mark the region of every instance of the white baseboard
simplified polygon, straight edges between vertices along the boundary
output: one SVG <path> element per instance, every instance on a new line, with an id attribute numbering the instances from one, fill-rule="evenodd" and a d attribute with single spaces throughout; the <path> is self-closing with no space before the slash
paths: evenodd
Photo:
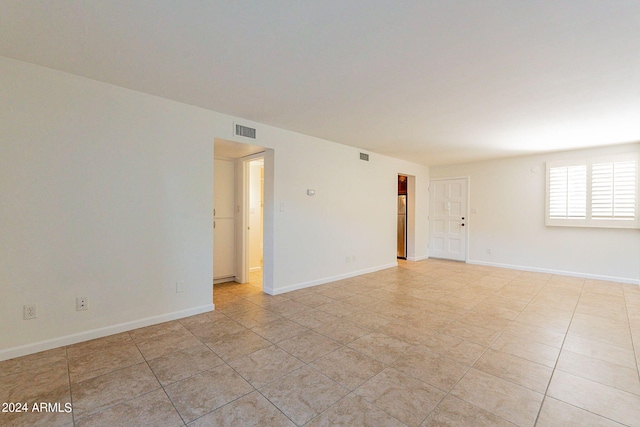
<path id="1" fill-rule="evenodd" d="M 429 256 L 427 255 L 422 255 L 424 256 L 408 257 L 407 256 L 407 261 L 412 261 L 412 262 L 424 260 L 429 258 Z"/>
<path id="2" fill-rule="evenodd" d="M 386 269 L 390 268 L 397 267 L 398 263 L 396 262 L 391 263 L 366 269 L 351 272 L 343 274 L 300 283 L 276 289 L 268 288 L 270 289 L 264 288 L 263 291 L 270 295 L 277 295 L 292 291 L 328 283 L 335 281 L 353 277 Z"/>
<path id="3" fill-rule="evenodd" d="M 136 320 L 81 332 L 47 340 L 21 346 L 0 350 L 0 361 L 48 350 L 89 340 L 103 337 L 139 328 L 208 312 L 215 309 L 214 303 L 192 308 Z"/>
<path id="4" fill-rule="evenodd" d="M 567 276 L 598 280 L 640 285 L 640 279 L 625 278 L 619 277 L 600 275 L 577 272 L 550 269 L 525 266 L 490 262 L 474 260 L 467 260 L 467 263 L 478 265 L 512 269 L 516 270 L 546 273 Z"/>

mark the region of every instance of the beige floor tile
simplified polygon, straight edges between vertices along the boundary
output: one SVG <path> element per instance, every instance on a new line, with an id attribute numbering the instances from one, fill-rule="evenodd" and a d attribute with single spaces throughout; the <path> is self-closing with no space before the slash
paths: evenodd
<path id="1" fill-rule="evenodd" d="M 311 366 L 348 389 L 353 390 L 381 371 L 385 368 L 384 364 L 368 356 L 347 347 L 342 347 L 310 364 Z"/>
<path id="2" fill-rule="evenodd" d="M 374 331 L 386 325 L 390 322 L 390 319 L 373 313 L 366 310 L 364 310 L 345 316 L 344 319 L 353 323 L 365 329 Z"/>
<path id="3" fill-rule="evenodd" d="M 323 325 L 314 329 L 317 332 L 334 340 L 343 344 L 349 343 L 369 333 L 369 331 L 345 320 L 339 319 L 339 320 Z"/>
<path id="4" fill-rule="evenodd" d="M 506 334 L 502 334 L 491 346 L 492 349 L 503 352 L 529 360 L 552 368 L 554 367 L 558 357 L 560 349 Z"/>
<path id="5" fill-rule="evenodd" d="M 557 318 L 549 317 L 546 313 L 530 312 L 523 312 L 516 317 L 515 321 L 544 329 L 548 329 L 562 333 L 566 333 L 570 323 L 571 319 Z"/>
<path id="6" fill-rule="evenodd" d="M 281 316 L 287 317 L 304 310 L 308 309 L 308 307 L 301 303 L 294 300 L 287 300 L 274 304 L 269 307 L 269 310 L 272 311 Z"/>
<path id="7" fill-rule="evenodd" d="M 281 316 L 273 312 L 263 308 L 258 308 L 258 309 L 239 312 L 238 313 L 230 314 L 229 317 L 237 322 L 243 326 L 247 328 L 252 328 L 279 319 Z"/>
<path id="8" fill-rule="evenodd" d="M 477 370 L 471 369 L 451 392 L 451 395 L 470 403 L 509 421 L 519 426 L 533 426 L 544 395 Z"/>
<path id="9" fill-rule="evenodd" d="M 394 369 L 387 368 L 356 389 L 355 393 L 409 426 L 419 426 L 444 397 L 445 393 L 423 382 L 408 376 Z"/>
<path id="10" fill-rule="evenodd" d="M 136 343 L 138 348 L 146 360 L 149 361 L 161 356 L 198 345 L 200 342 L 194 335 L 185 328 L 181 326 L 181 329 L 169 332 L 150 339 L 148 340 Z"/>
<path id="11" fill-rule="evenodd" d="M 363 309 L 362 308 L 346 303 L 342 301 L 337 301 L 332 303 L 324 304 L 316 308 L 329 314 L 334 315 L 339 317 L 343 317 L 356 312 Z"/>
<path id="12" fill-rule="evenodd" d="M 473 367 L 478 370 L 517 384 L 535 391 L 544 394 L 549 383 L 553 370 L 552 368 L 506 353 L 488 349 L 480 359 L 475 363 Z"/>
<path id="13" fill-rule="evenodd" d="M 526 305 L 525 303 L 515 301 L 491 296 L 480 303 L 473 308 L 469 313 L 485 316 L 495 317 L 506 320 L 514 320 Z"/>
<path id="14" fill-rule="evenodd" d="M 223 313 L 229 315 L 240 312 L 245 311 L 253 310 L 259 307 L 258 305 L 253 303 L 246 299 L 240 297 L 236 297 L 229 300 L 222 298 L 216 297 L 215 290 L 214 291 L 214 303 L 216 307 L 216 310 L 219 310 Z"/>
<path id="15" fill-rule="evenodd" d="M 369 427 L 373 426 L 396 427 L 403 427 L 406 425 L 355 394 L 351 394 L 346 397 L 315 418 L 305 425 L 305 427 Z"/>
<path id="16" fill-rule="evenodd" d="M 562 350 L 555 369 L 568 373 L 638 395 L 640 395 L 640 380 L 637 369 L 628 367 L 597 359 L 584 355 L 566 350 Z"/>
<path id="17" fill-rule="evenodd" d="M 391 366 L 404 373 L 418 379 L 447 392 L 452 389 L 467 371 L 469 367 L 439 355 L 423 348 L 409 349 L 409 351 L 394 362 Z"/>
<path id="18" fill-rule="evenodd" d="M 616 346 L 632 349 L 633 347 L 630 329 L 628 321 L 619 321 L 583 314 L 576 314 L 569 329 L 568 335 L 574 335 Z"/>
<path id="19" fill-rule="evenodd" d="M 252 331 L 258 334 L 272 343 L 277 343 L 288 338 L 290 338 L 304 332 L 308 331 L 309 329 L 286 318 L 283 318 L 252 328 Z"/>
<path id="20" fill-rule="evenodd" d="M 226 316 L 211 322 L 205 322 L 189 325 L 187 329 L 195 336 L 200 339 L 214 340 L 228 334 L 245 330 L 246 328 L 235 321 Z"/>
<path id="21" fill-rule="evenodd" d="M 384 363 L 388 364 L 392 363 L 404 354 L 412 347 L 411 345 L 402 341 L 395 339 L 383 334 L 375 333 L 371 333 L 355 340 L 347 345 L 358 351 Z"/>
<path id="22" fill-rule="evenodd" d="M 132 399 L 160 388 L 160 384 L 146 363 L 143 363 L 116 371 L 72 385 L 71 389 L 72 393 L 74 414 L 76 421 L 80 419 L 96 413 L 123 402 Z"/>
<path id="23" fill-rule="evenodd" d="M 179 415 L 163 390 L 157 390 L 131 400 L 124 402 L 84 419 L 80 420 L 76 423 L 76 427 L 107 427 L 118 426 L 122 427 L 155 426 L 161 425 L 168 427 L 185 425 Z"/>
<path id="24" fill-rule="evenodd" d="M 622 424 L 617 423 L 608 419 L 550 397 L 546 397 L 536 423 L 536 427 L 582 426 L 597 427 L 622 427 Z"/>
<path id="25" fill-rule="evenodd" d="M 485 351 L 486 347 L 455 337 L 444 334 L 434 334 L 426 339 L 420 346 L 424 348 L 447 358 L 451 359 L 471 367 L 481 355 Z"/>
<path id="26" fill-rule="evenodd" d="M 615 346 L 597 341 L 591 340 L 574 335 L 568 335 L 564 343 L 563 349 L 595 358 L 601 360 L 632 368 L 636 367 L 635 359 L 633 350 L 628 348 Z"/>
<path id="27" fill-rule="evenodd" d="M 225 361 L 228 362 L 272 345 L 272 343 L 250 330 L 245 329 L 240 331 L 224 335 L 215 339 L 202 339 L 202 342 L 206 345 Z"/>
<path id="28" fill-rule="evenodd" d="M 549 396 L 599 415 L 617 422 L 631 426 L 640 426 L 640 396 L 629 393 L 589 380 L 556 370 L 552 378 L 548 392 Z"/>
<path id="29" fill-rule="evenodd" d="M 565 339 L 565 333 L 537 327 L 515 321 L 504 329 L 504 334 L 557 348 L 561 348 Z"/>
<path id="30" fill-rule="evenodd" d="M 424 422 L 421 426 L 424 427 L 478 427 L 483 426 L 506 427 L 514 427 L 514 424 L 476 406 L 452 396 L 447 396 Z"/>
<path id="31" fill-rule="evenodd" d="M 299 335 L 282 341 L 276 345 L 306 363 L 309 363 L 337 349 L 343 345 L 313 331 L 308 331 Z"/>
<path id="32" fill-rule="evenodd" d="M 131 342 L 132 340 L 128 332 L 121 333 L 112 335 L 75 344 L 66 347 L 68 357 L 79 356 L 83 354 L 96 352 L 123 342 Z"/>
<path id="33" fill-rule="evenodd" d="M 472 324 L 460 321 L 456 321 L 441 330 L 442 332 L 448 335 L 460 338 L 480 345 L 487 346 L 491 344 L 500 334 L 500 332 L 482 327 L 475 324 Z"/>
<path id="34" fill-rule="evenodd" d="M 276 346 L 272 346 L 255 352 L 243 357 L 230 362 L 231 367 L 237 371 L 244 378 L 257 388 L 261 387 L 275 380 L 304 365 L 301 361 Z"/>
<path id="35" fill-rule="evenodd" d="M 222 365 L 209 371 L 204 371 L 166 387 L 165 391 L 184 420 L 189 422 L 206 414 L 254 390 L 242 377 L 227 365 Z"/>
<path id="36" fill-rule="evenodd" d="M 9 375 L 17 374 L 47 365 L 53 365 L 61 363 L 66 363 L 67 357 L 67 353 L 65 347 L 58 348 L 21 357 L 11 359 L 0 362 L 0 378 Z"/>
<path id="37" fill-rule="evenodd" d="M 27 412 L 2 412 L 3 408 L 0 409 L 0 426 L 23 427 L 32 427 L 36 426 L 49 427 L 73 426 L 73 421 L 71 398 L 69 388 L 66 389 L 60 389 L 28 398 L 7 401 L 3 399 L 1 402 L 26 404 Z M 39 411 L 34 409 L 34 404 L 38 409 L 42 403 L 57 405 L 55 411 L 49 412 L 47 410 Z"/>
<path id="38" fill-rule="evenodd" d="M 135 329 L 128 332 L 130 336 L 136 343 L 158 338 L 166 334 L 173 332 L 179 332 L 184 330 L 184 326 L 179 321 L 175 320 L 175 321 L 166 322 L 141 328 Z"/>
<path id="39" fill-rule="evenodd" d="M 72 352 L 68 359 L 69 369 L 69 373 L 71 382 L 79 382 L 105 374 L 113 371 L 140 363 L 144 361 L 143 357 L 135 343 L 132 341 L 122 341 L 114 344 L 99 351 L 89 352 L 84 351 L 78 352 Z"/>
<path id="40" fill-rule="evenodd" d="M 297 296 L 293 296 L 294 300 L 305 305 L 309 307 L 316 308 L 322 305 L 330 303 L 336 302 L 336 300 L 327 296 L 322 295 L 314 292 L 315 293 L 310 293 Z"/>
<path id="41" fill-rule="evenodd" d="M 188 425 L 191 427 L 225 427 L 229 426 L 256 427 L 261 427 L 265 426 L 274 427 L 295 427 L 295 424 L 290 420 L 261 394 L 257 390 L 195 420 Z"/>
<path id="42" fill-rule="evenodd" d="M 213 369 L 225 362 L 206 346 L 201 343 L 196 346 L 165 355 L 149 362 L 149 365 L 156 377 L 163 386 L 179 381 L 195 374 L 201 371 Z"/>
<path id="43" fill-rule="evenodd" d="M 48 363 L 39 365 L 30 370 L 22 370 L 17 373 L 1 377 L 0 382 L 0 402 L 19 402 L 32 399 L 42 395 L 57 394 L 61 394 L 69 391 L 69 377 L 66 358 L 55 358 Z"/>
<path id="44" fill-rule="evenodd" d="M 437 332 L 435 330 L 422 327 L 419 327 L 396 320 L 394 320 L 379 328 L 377 331 L 391 337 L 408 343 L 414 345 L 420 344 Z"/>
<path id="45" fill-rule="evenodd" d="M 299 425 L 304 424 L 349 393 L 349 391 L 332 380 L 312 368 L 305 366 L 286 375 L 279 379 L 261 388 L 260 392 L 294 422 Z"/>
<path id="46" fill-rule="evenodd" d="M 178 406 L 192 425 L 291 425 L 296 424 L 254 388 L 260 387 L 280 395 L 281 405 L 300 423 L 312 418 L 307 425 L 404 425 L 401 420 L 413 425 L 530 425 L 541 392 L 548 391 L 538 417 L 538 425 L 637 425 L 640 390 L 640 306 L 639 286 L 435 260 L 400 262 L 398 267 L 274 296 L 262 293 L 261 274 L 251 273 L 249 284 L 226 283 L 215 286 L 216 310 L 20 358 L 0 362 L 0 401 L 73 403 L 77 425 L 171 424 Z M 72 426 L 71 414 L 0 414 L 0 425 Z M 337 397 L 322 390 L 324 386 L 341 391 Z M 161 384 L 172 394 L 170 407 Z M 353 393 L 342 398 L 350 390 L 359 390 L 367 399 Z M 286 380 L 297 386 L 281 385 Z"/>
<path id="47" fill-rule="evenodd" d="M 305 310 L 294 314 L 288 317 L 291 320 L 304 326 L 308 328 L 316 328 L 324 324 L 336 321 L 339 317 L 329 314 L 319 310 L 309 308 Z"/>

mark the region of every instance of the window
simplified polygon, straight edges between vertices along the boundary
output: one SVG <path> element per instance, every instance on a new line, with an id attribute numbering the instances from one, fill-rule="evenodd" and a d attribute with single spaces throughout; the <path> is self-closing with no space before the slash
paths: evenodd
<path id="1" fill-rule="evenodd" d="M 639 211 L 639 167 L 638 154 L 634 153 L 612 157 L 552 162 L 547 163 L 547 196 L 546 225 L 553 226 L 613 227 L 628 228 L 640 228 Z"/>

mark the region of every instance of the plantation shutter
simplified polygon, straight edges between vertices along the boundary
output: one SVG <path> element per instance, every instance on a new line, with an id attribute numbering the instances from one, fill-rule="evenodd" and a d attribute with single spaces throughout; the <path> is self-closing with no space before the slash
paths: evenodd
<path id="1" fill-rule="evenodd" d="M 592 193 L 591 213 L 593 219 L 604 220 L 634 220 L 636 217 L 636 182 L 637 164 L 633 161 L 622 161 L 618 162 L 598 163 L 592 165 L 592 177 L 591 181 Z"/>
<path id="2" fill-rule="evenodd" d="M 549 173 L 549 218 L 578 219 L 586 219 L 586 199 L 587 181 L 586 177 L 587 171 L 586 165 L 579 165 L 575 166 L 551 167 Z"/>
<path id="3" fill-rule="evenodd" d="M 545 224 L 551 226 L 606 227 L 629 228 L 640 228 L 639 200 L 640 196 L 640 159 L 637 153 L 628 153 L 619 155 L 586 159 L 564 160 L 547 163 L 547 183 Z"/>

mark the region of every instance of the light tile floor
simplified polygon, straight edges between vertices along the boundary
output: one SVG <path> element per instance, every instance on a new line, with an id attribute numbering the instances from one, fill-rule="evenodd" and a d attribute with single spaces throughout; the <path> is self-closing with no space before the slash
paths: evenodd
<path id="1" fill-rule="evenodd" d="M 358 426 L 515 426 L 640 426 L 640 290 L 639 286 L 430 260 L 400 263 L 399 267 L 277 296 L 263 295 L 257 274 L 249 285 L 227 284 L 214 286 L 216 311 L 7 361 L 0 362 L 0 402 L 54 402 L 72 404 L 73 413 L 0 413 L 0 425 L 91 426 Z"/>

